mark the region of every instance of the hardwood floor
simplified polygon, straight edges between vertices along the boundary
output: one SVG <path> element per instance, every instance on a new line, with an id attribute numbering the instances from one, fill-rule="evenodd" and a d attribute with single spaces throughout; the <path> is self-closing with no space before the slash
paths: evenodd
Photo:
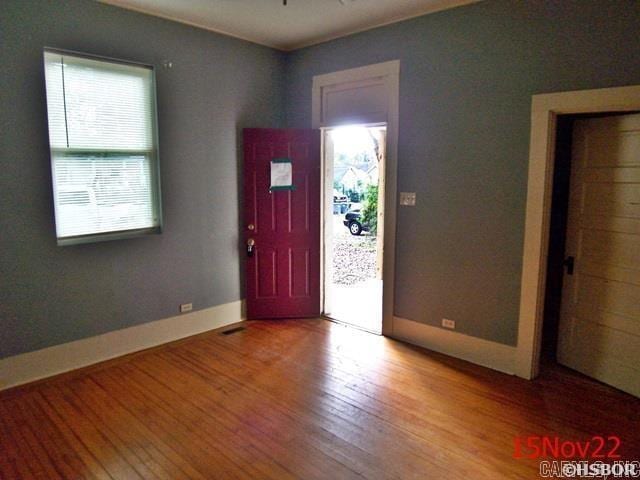
<path id="1" fill-rule="evenodd" d="M 153 478 L 326 479 L 384 478 L 419 479 L 538 479 L 539 460 L 514 459 L 514 436 L 556 435 L 568 440 L 585 440 L 594 435 L 618 435 L 624 460 L 640 458 L 640 400 L 556 366 L 545 368 L 539 380 L 529 382 L 324 320 L 279 321 L 247 322 L 244 329 L 228 336 L 215 331 L 0 394 L 0 478 L 72 478 L 125 479 Z"/>

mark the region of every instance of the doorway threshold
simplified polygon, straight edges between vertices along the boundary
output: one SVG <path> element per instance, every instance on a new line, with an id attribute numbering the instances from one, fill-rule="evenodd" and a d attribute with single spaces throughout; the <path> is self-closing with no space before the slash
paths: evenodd
<path id="1" fill-rule="evenodd" d="M 330 315 L 322 313 L 321 318 L 340 325 L 358 330 L 379 336 L 382 336 L 382 332 L 378 330 L 378 331 L 374 330 L 352 323 L 342 320 L 338 318 L 331 317 Z"/>

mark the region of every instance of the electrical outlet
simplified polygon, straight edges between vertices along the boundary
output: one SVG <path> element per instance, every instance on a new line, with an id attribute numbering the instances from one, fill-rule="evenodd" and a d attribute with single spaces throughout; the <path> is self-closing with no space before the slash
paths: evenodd
<path id="1" fill-rule="evenodd" d="M 184 313 L 192 311 L 193 307 L 192 303 L 186 303 L 180 305 L 180 313 Z"/>
<path id="2" fill-rule="evenodd" d="M 442 327 L 450 329 L 455 329 L 455 321 L 453 320 L 443 318 L 442 321 Z"/>

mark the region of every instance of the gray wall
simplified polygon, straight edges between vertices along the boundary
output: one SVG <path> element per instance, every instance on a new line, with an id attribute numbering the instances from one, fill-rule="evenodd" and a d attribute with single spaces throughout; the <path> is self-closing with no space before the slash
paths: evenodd
<path id="1" fill-rule="evenodd" d="M 418 192 L 417 207 L 399 209 L 395 314 L 435 326 L 442 317 L 456 319 L 459 332 L 515 345 L 519 298 L 531 95 L 537 93 L 640 83 L 640 1 L 488 1 L 430 15 L 286 54 L 216 34 L 86 0 L 3 0 L 0 16 L 0 358 L 174 315 L 180 303 L 191 302 L 199 309 L 240 299 L 243 293 L 238 252 L 239 191 L 238 134 L 240 127 L 285 125 L 308 128 L 310 121 L 312 75 L 393 59 L 402 60 L 399 155 L 399 190 Z M 55 241 L 41 52 L 45 45 L 156 64 L 157 71 L 163 200 L 165 229 L 163 235 L 72 247 L 57 247 Z M 171 71 L 160 67 L 165 58 L 175 63 Z"/>
<path id="2" fill-rule="evenodd" d="M 171 22 L 90 1 L 2 0 L 0 11 L 0 291 L 0 358 L 178 314 L 178 304 L 192 301 L 196 310 L 241 299 L 242 294 L 238 252 L 238 132 L 241 127 L 271 127 L 283 125 L 283 54 L 267 48 Z M 163 235 L 69 247 L 56 247 L 49 161 L 41 48 L 49 46 L 156 64 L 157 70 L 163 208 L 165 229 Z M 173 70 L 161 69 L 164 58 L 173 61 Z"/>
<path id="3" fill-rule="evenodd" d="M 417 207 L 398 209 L 395 315 L 437 326 L 443 317 L 454 319 L 462 333 L 512 345 L 516 345 L 524 230 L 531 95 L 537 93 L 640 84 L 640 1 L 494 1 L 488 1 L 433 14 L 293 52 L 287 56 L 287 113 L 289 127 L 310 127 L 311 118 L 311 85 L 313 75 L 394 59 L 401 59 L 398 191 L 417 191 Z"/>

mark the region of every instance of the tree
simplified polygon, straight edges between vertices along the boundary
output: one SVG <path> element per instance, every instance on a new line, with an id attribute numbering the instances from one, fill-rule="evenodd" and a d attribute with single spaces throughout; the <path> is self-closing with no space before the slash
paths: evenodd
<path id="1" fill-rule="evenodd" d="M 377 232 L 378 192 L 378 184 L 371 184 L 368 185 L 365 193 L 364 206 L 361 213 L 362 217 L 362 222 L 368 224 L 370 233 L 375 236 Z"/>

